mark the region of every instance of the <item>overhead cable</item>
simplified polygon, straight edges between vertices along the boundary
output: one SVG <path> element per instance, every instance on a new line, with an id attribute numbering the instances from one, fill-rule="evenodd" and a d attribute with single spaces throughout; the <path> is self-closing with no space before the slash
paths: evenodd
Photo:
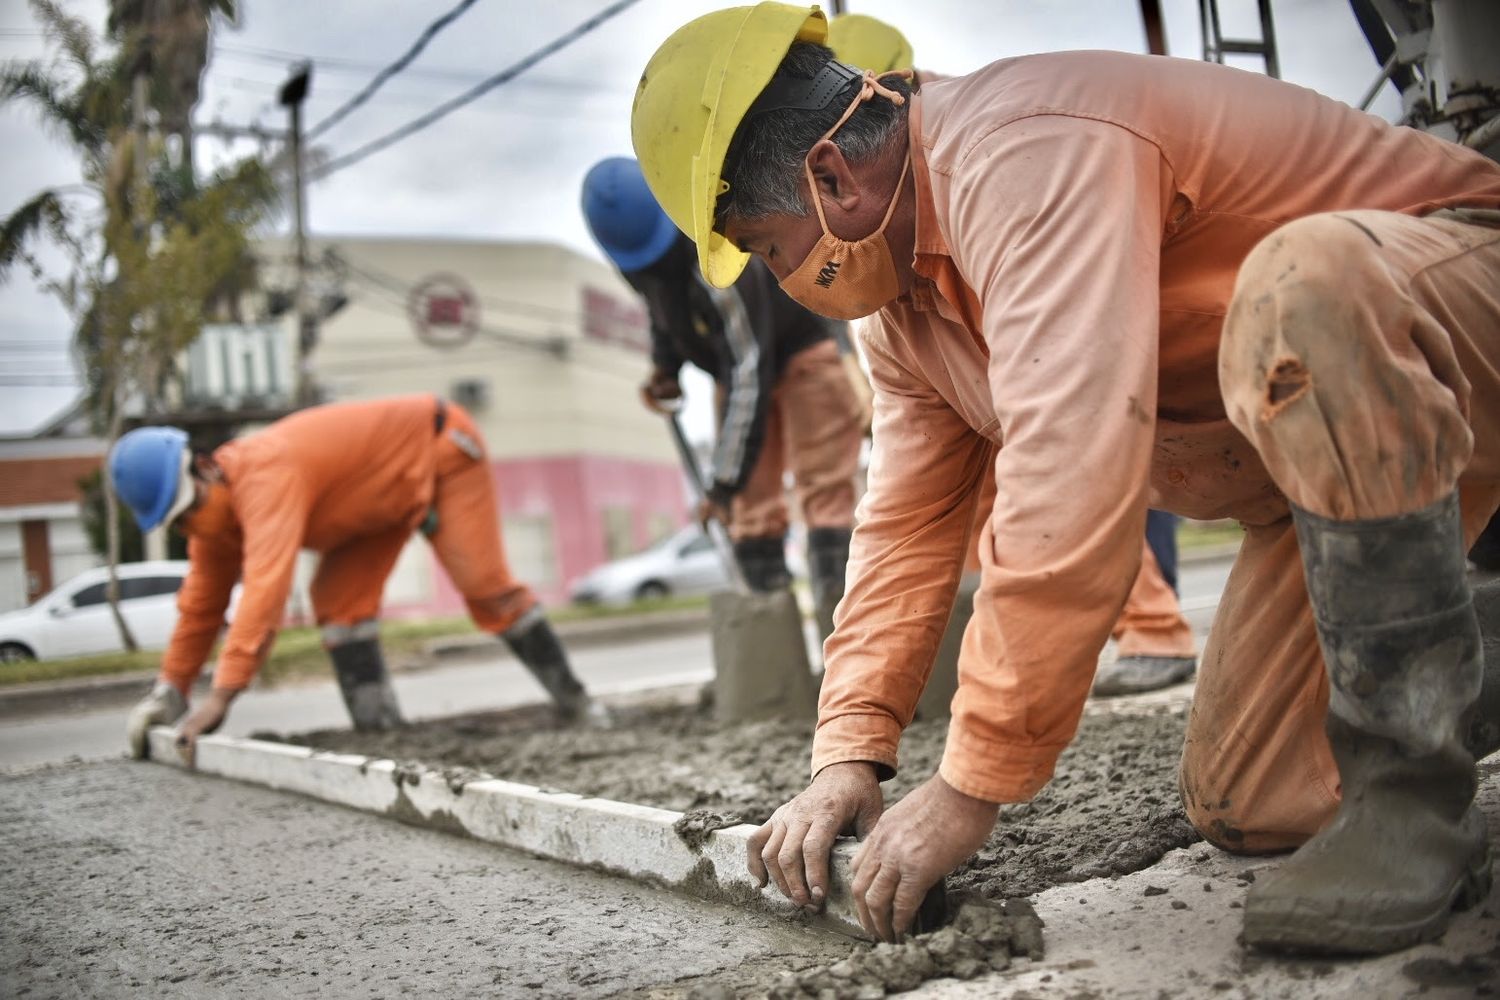
<path id="1" fill-rule="evenodd" d="M 376 74 L 367 85 L 331 114 L 308 130 L 306 138 L 310 140 L 327 131 L 369 100 L 385 82 L 405 69 L 425 48 L 432 38 L 472 7 L 479 0 L 461 0 L 458 4 L 430 23 L 407 50 L 399 58 Z"/>
<path id="2" fill-rule="evenodd" d="M 331 159 L 314 173 L 312 180 L 319 180 L 362 160 L 422 130 L 519 75 L 527 69 L 631 7 L 640 0 L 616 0 L 601 11 L 551 42 L 465 92 L 401 127 L 346 154 Z"/>

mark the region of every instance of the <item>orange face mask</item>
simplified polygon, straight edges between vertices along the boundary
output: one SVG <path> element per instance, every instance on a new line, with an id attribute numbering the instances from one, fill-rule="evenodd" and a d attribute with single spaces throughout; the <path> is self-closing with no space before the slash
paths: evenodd
<path id="1" fill-rule="evenodd" d="M 207 538 L 225 537 L 238 532 L 239 526 L 231 503 L 227 486 L 223 483 L 215 482 L 203 486 L 204 494 L 197 506 L 180 516 L 174 524 L 177 530 L 187 537 L 197 536 Z"/>
<path id="2" fill-rule="evenodd" d="M 837 320 L 854 320 L 873 314 L 901 293 L 893 256 L 884 234 L 898 203 L 911 158 L 908 150 L 895 190 L 880 225 L 873 233 L 857 241 L 844 240 L 830 233 L 810 163 L 803 161 L 810 192 L 823 234 L 798 268 L 779 283 L 791 298 L 815 313 Z M 873 72 L 867 70 L 859 93 L 842 116 L 822 138 L 828 139 L 849 119 L 860 104 L 878 94 L 900 106 L 906 99 L 900 94 L 881 85 Z"/>

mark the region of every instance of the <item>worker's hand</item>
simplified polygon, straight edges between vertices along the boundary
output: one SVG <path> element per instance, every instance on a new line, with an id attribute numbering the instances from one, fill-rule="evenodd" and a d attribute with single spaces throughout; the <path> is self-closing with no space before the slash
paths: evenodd
<path id="1" fill-rule="evenodd" d="M 883 816 L 852 859 L 853 880 L 851 889 L 862 927 L 880 940 L 893 942 L 909 927 L 929 888 L 975 853 L 990 835 L 998 815 L 998 805 L 961 794 L 936 774 L 895 805 Z"/>
<path id="2" fill-rule="evenodd" d="M 829 884 L 829 856 L 836 837 L 844 832 L 863 837 L 877 823 L 884 805 L 874 764 L 855 761 L 830 765 L 819 772 L 807 789 L 777 810 L 749 839 L 747 850 L 748 869 L 758 885 L 763 887 L 769 878 L 786 897 L 799 906 L 817 908 L 825 901 Z"/>
<path id="3" fill-rule="evenodd" d="M 732 513 L 729 505 L 716 502 L 706 497 L 700 500 L 695 510 L 695 519 L 702 526 L 706 528 L 710 520 L 717 520 L 726 527 L 730 525 L 732 518 Z"/>
<path id="4" fill-rule="evenodd" d="M 643 404 L 652 412 L 662 415 L 667 415 L 673 412 L 682 399 L 682 391 L 676 376 L 657 368 L 640 388 Z"/>
<path id="5" fill-rule="evenodd" d="M 196 744 L 200 735 L 213 732 L 219 728 L 238 692 L 216 688 L 212 690 L 202 704 L 188 715 L 178 728 L 176 740 L 178 751 L 190 766 L 194 763 Z"/>

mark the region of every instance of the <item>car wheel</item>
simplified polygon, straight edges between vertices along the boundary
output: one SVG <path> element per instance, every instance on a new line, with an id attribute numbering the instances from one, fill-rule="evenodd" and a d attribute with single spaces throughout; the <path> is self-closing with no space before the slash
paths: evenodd
<path id="1" fill-rule="evenodd" d="M 666 584 L 660 581 L 651 580 L 642 584 L 637 588 L 635 596 L 637 600 L 657 600 L 667 597 L 670 591 Z"/>
<path id="2" fill-rule="evenodd" d="M 32 661 L 36 659 L 34 652 L 29 647 L 17 642 L 5 642 L 0 644 L 0 663 L 14 663 Z"/>

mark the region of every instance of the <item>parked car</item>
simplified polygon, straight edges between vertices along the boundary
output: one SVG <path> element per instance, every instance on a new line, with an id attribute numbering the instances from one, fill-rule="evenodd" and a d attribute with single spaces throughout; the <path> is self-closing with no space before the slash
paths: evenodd
<path id="1" fill-rule="evenodd" d="M 606 563 L 574 581 L 570 589 L 571 600 L 580 604 L 621 604 L 670 596 L 692 595 L 727 589 L 730 585 L 722 562 L 710 539 L 697 524 L 690 524 L 666 539 L 637 554 Z M 795 577 L 806 577 L 806 564 L 802 552 L 803 531 L 795 524 L 789 534 L 786 552 L 789 571 Z"/>
<path id="2" fill-rule="evenodd" d="M 105 594 L 107 570 L 101 567 L 78 574 L 29 607 L 0 615 L 0 662 L 55 658 L 122 651 L 119 633 Z M 162 649 L 167 645 L 178 616 L 175 598 L 190 565 L 185 559 L 121 564 L 118 568 L 121 612 L 141 649 Z"/>
<path id="3" fill-rule="evenodd" d="M 727 577 L 722 563 L 710 539 L 697 524 L 692 524 L 642 552 L 601 565 L 574 582 L 570 590 L 572 601 L 584 604 L 623 604 L 631 601 L 677 595 L 699 594 L 728 587 Z"/>

